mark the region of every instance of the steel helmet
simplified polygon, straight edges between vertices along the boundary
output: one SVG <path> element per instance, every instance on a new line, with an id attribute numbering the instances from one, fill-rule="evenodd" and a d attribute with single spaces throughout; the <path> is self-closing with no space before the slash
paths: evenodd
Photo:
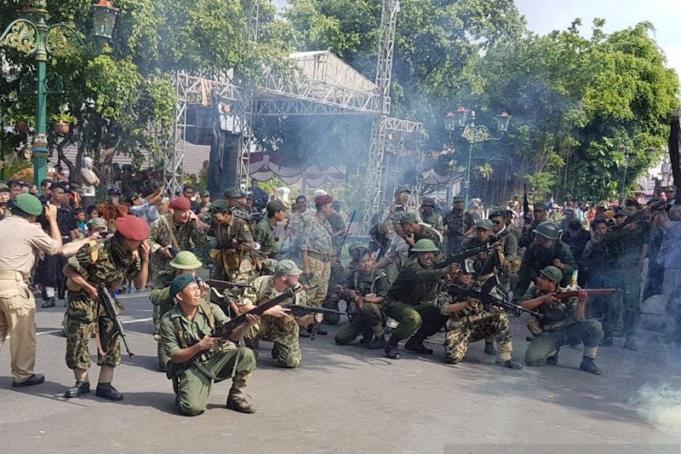
<path id="1" fill-rule="evenodd" d="M 539 224 L 535 230 L 534 233 L 550 240 L 556 240 L 560 239 L 561 231 L 559 228 L 554 222 L 550 221 L 546 221 Z"/>

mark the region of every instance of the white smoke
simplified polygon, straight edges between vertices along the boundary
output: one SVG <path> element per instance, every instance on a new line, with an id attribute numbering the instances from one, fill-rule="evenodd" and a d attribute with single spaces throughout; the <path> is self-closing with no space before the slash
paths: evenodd
<path id="1" fill-rule="evenodd" d="M 678 387 L 667 384 L 657 385 L 650 385 L 646 384 L 637 391 L 637 396 L 632 399 L 632 403 L 640 414 L 650 422 L 656 425 L 659 429 L 676 437 L 681 438 L 681 391 Z"/>

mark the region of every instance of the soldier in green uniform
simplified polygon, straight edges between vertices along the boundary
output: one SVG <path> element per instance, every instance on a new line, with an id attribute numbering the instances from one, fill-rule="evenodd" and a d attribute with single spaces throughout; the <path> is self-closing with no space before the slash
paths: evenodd
<path id="1" fill-rule="evenodd" d="M 223 200 L 216 200 L 211 207 L 211 212 L 213 216 L 213 222 L 207 235 L 215 238 L 215 248 L 209 252 L 216 265 L 215 279 L 227 280 L 240 283 L 247 282 L 252 278 L 257 268 L 256 258 L 254 256 L 255 245 L 249 224 L 241 218 L 233 215 L 233 209 Z"/>
<path id="2" fill-rule="evenodd" d="M 368 249 L 359 243 L 354 243 L 349 246 L 348 251 L 351 260 L 346 266 L 346 271 L 348 275 L 353 274 L 359 267 L 360 262 L 361 258 Z"/>
<path id="3" fill-rule="evenodd" d="M 284 368 L 298 368 L 302 361 L 302 356 L 299 343 L 299 323 L 306 325 L 312 322 L 312 315 L 308 315 L 298 320 L 286 309 L 279 304 L 265 311 L 258 324 L 253 326 L 245 337 L 251 345 L 257 345 L 257 340 L 273 341 L 272 358 L 276 360 L 278 366 Z M 239 313 L 245 313 L 254 308 L 260 303 L 280 295 L 290 288 L 299 287 L 299 278 L 302 272 L 292 260 L 284 260 L 277 263 L 274 275 L 257 277 L 244 292 L 240 300 L 237 304 Z M 294 300 L 287 303 L 305 306 L 306 304 L 304 293 L 297 293 Z"/>
<path id="4" fill-rule="evenodd" d="M 150 299 L 154 307 L 153 317 L 154 329 L 154 337 L 158 344 L 158 349 L 157 354 L 160 370 L 165 371 L 168 359 L 163 352 L 160 342 L 160 322 L 163 315 L 171 310 L 175 306 L 175 301 L 170 295 L 170 284 L 166 287 L 162 288 L 154 288 L 150 294 Z M 197 258 L 195 254 L 189 251 L 180 251 L 169 264 L 175 271 L 175 276 L 182 274 L 189 274 L 196 279 L 196 273 L 202 266 L 201 261 Z M 204 283 L 202 287 L 204 298 L 208 296 L 209 287 Z"/>
<path id="5" fill-rule="evenodd" d="M 67 337 L 66 364 L 74 373 L 76 384 L 64 393 L 67 398 L 77 397 L 90 391 L 88 372 L 90 365 L 90 355 L 88 344 L 99 322 L 98 366 L 101 366 L 96 395 L 109 400 L 120 400 L 124 397 L 111 384 L 114 374 L 114 369 L 120 362 L 120 347 L 117 336 L 113 336 L 113 322 L 102 312 L 98 300 L 98 286 L 103 285 L 112 290 L 120 286 L 126 279 L 132 281 L 138 289 L 144 288 L 147 282 L 150 248 L 147 240 L 149 236 L 149 227 L 143 219 L 132 216 L 124 216 L 116 219 L 116 233 L 112 238 L 85 245 L 70 259 L 64 268 L 68 289 L 68 304 L 66 314 L 66 331 Z"/>
<path id="6" fill-rule="evenodd" d="M 279 239 L 276 234 L 275 230 L 275 226 L 286 219 L 285 208 L 284 204 L 280 201 L 275 200 L 268 203 L 267 208 L 267 218 L 260 221 L 256 226 L 253 232 L 253 239 L 260 245 L 259 254 L 266 258 L 275 258 L 279 251 Z"/>
<path id="7" fill-rule="evenodd" d="M 236 188 L 231 188 L 226 190 L 224 195 L 233 215 L 235 217 L 244 221 L 250 225 L 251 220 L 250 211 L 247 207 L 247 199 L 245 194 L 240 190 Z"/>
<path id="8" fill-rule="evenodd" d="M 531 224 L 525 224 L 518 242 L 519 247 L 526 248 L 533 244 L 535 236 L 535 231 L 539 225 L 547 221 L 548 217 L 545 207 L 543 203 L 535 203 L 533 210 L 533 219 Z"/>
<path id="9" fill-rule="evenodd" d="M 420 239 L 412 249 L 414 256 L 409 258 L 393 283 L 383 304 L 385 315 L 397 321 L 398 325 L 393 332 L 385 347 L 387 358 L 396 359 L 400 357 L 397 347 L 400 341 L 412 336 L 404 347 L 408 350 L 424 354 L 432 354 L 433 350 L 426 348 L 423 344 L 425 338 L 436 333 L 443 325 L 446 319 L 440 312 L 437 303 L 437 298 L 441 285 L 441 278 L 447 274 L 456 270 L 459 265 L 453 264 L 438 269 L 434 267 L 435 259 L 440 250 L 430 239 Z"/>
<path id="10" fill-rule="evenodd" d="M 442 217 L 439 213 L 435 212 L 435 199 L 428 197 L 423 199 L 421 207 L 421 218 L 423 222 L 439 232 L 442 233 L 444 229 L 444 226 Z"/>
<path id="11" fill-rule="evenodd" d="M 557 363 L 560 346 L 584 343 L 584 355 L 579 369 L 599 376 L 601 372 L 594 362 L 597 352 L 599 343 L 603 335 L 601 324 L 597 320 L 585 320 L 585 306 L 587 298 L 586 292 L 580 292 L 579 297 L 560 300 L 555 295 L 564 291 L 560 287 L 560 283 L 563 278 L 561 270 L 554 266 L 547 266 L 541 270 L 534 286 L 529 288 L 523 299 L 522 306 L 527 309 L 537 311 L 542 314 L 541 318 L 532 317 L 528 325 L 530 332 L 535 336 L 526 349 L 525 362 L 527 366 L 540 366 L 546 363 L 553 365 Z"/>
<path id="12" fill-rule="evenodd" d="M 497 340 L 498 350 L 496 364 L 513 369 L 522 369 L 521 365 L 512 360 L 512 336 L 509 318 L 502 309 L 494 307 L 488 309 L 484 307 L 480 299 L 474 296 L 482 290 L 476 281 L 473 267 L 470 261 L 465 261 L 455 276 L 448 292 L 440 294 L 438 301 L 442 315 L 447 317 L 444 346 L 445 354 L 445 362 L 452 364 L 460 363 L 465 357 L 470 343 L 485 339 L 493 338 Z"/>
<path id="13" fill-rule="evenodd" d="M 546 221 L 537 226 L 534 232 L 534 240 L 524 253 L 519 272 L 519 279 L 513 293 L 514 300 L 519 300 L 526 291 L 532 281 L 539 275 L 539 271 L 548 266 L 553 266 L 561 269 L 562 279 L 561 286 L 566 287 L 570 284 L 572 276 L 576 267 L 576 263 L 569 246 L 560 240 L 560 231 L 555 223 Z"/>
<path id="14" fill-rule="evenodd" d="M 440 248 L 442 241 L 442 236 L 437 230 L 424 224 L 418 222 L 418 219 L 415 213 L 406 212 L 402 214 L 400 221 L 405 240 L 410 247 L 413 247 L 420 239 L 428 239 L 433 242 L 438 249 Z"/>
<path id="15" fill-rule="evenodd" d="M 464 199 L 459 196 L 453 197 L 453 206 L 451 211 L 443 218 L 444 229 L 447 239 L 447 250 L 448 254 L 453 254 L 459 252 L 462 248 L 467 235 L 471 230 L 475 223 L 471 214 L 465 211 Z"/>
<path id="16" fill-rule="evenodd" d="M 151 232 L 152 264 L 152 284 L 158 288 L 163 288 L 168 286 L 174 275 L 174 271 L 169 263 L 177 252 L 184 250 L 194 250 L 207 245 L 207 240 L 204 232 L 208 226 L 199 220 L 196 215 L 191 209 L 191 201 L 183 196 L 172 200 L 169 206 L 174 212 L 162 215 L 152 228 Z"/>
<path id="17" fill-rule="evenodd" d="M 340 345 L 344 345 L 354 341 L 359 334 L 363 335 L 365 344 L 367 344 L 369 349 L 380 349 L 385 347 L 384 326 L 384 318 L 381 307 L 388 292 L 389 288 L 387 275 L 383 272 L 374 268 L 373 256 L 369 251 L 365 250 L 360 260 L 359 268 L 349 276 L 341 293 L 348 303 L 353 305 L 354 311 L 350 321 L 341 326 L 335 337 L 335 342 Z"/>
<path id="18" fill-rule="evenodd" d="M 232 384 L 226 402 L 226 408 L 243 413 L 251 413 L 255 411 L 246 399 L 245 390 L 249 377 L 256 367 L 256 360 L 253 351 L 246 347 L 241 347 L 234 344 L 248 332 L 249 328 L 257 324 L 261 318 L 251 315 L 247 316 L 247 322 L 234 331 L 229 341 L 225 342 L 210 336 L 216 329 L 230 320 L 217 305 L 207 302 L 202 296 L 202 291 L 199 285 L 190 274 L 181 274 L 172 280 L 170 294 L 177 302 L 174 308 L 163 316 L 161 323 L 161 344 L 167 357 L 175 364 L 183 364 L 200 355 L 193 364 L 172 378 L 176 406 L 183 415 L 194 416 L 203 413 L 207 407 L 207 400 L 213 383 L 232 378 Z"/>

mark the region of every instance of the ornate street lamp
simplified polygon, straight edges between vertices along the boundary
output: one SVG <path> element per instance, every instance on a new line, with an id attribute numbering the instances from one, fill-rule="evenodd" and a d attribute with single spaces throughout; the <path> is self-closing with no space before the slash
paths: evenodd
<path id="1" fill-rule="evenodd" d="M 46 66 L 49 53 L 53 52 L 57 46 L 67 41 L 69 36 L 80 40 L 72 24 L 62 23 L 47 25 L 48 14 L 46 0 L 31 0 L 27 17 L 21 17 L 10 23 L 0 37 L 0 46 L 7 46 L 34 57 L 37 64 L 37 96 L 36 127 L 32 146 L 34 169 L 34 179 L 36 186 L 47 177 L 47 98 L 48 92 Z M 109 0 L 101 0 L 94 7 L 93 13 L 95 26 L 94 35 L 106 39 L 110 39 L 112 34 L 118 12 L 113 6 Z"/>

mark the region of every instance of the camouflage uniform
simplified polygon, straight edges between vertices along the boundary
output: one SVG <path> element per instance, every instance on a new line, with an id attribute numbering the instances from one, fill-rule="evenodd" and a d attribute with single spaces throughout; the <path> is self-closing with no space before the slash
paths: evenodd
<path id="1" fill-rule="evenodd" d="M 211 228 L 208 234 L 215 238 L 215 248 L 210 252 L 211 258 L 216 262 L 215 278 L 229 281 L 242 283 L 247 282 L 251 279 L 256 271 L 256 262 L 253 252 L 241 250 L 240 245 L 247 242 L 254 242 L 253 237 L 248 223 L 240 218 L 233 216 L 230 224 L 224 224 L 214 223 Z"/>
<path id="2" fill-rule="evenodd" d="M 316 215 L 307 218 L 303 243 L 301 249 L 307 251 L 309 271 L 312 275 L 309 283 L 311 287 L 317 287 L 308 293 L 308 301 L 311 306 L 321 307 L 327 294 L 331 270 L 331 256 L 334 252 L 332 244 L 331 233 L 331 228 L 326 220 L 322 220 Z"/>
<path id="3" fill-rule="evenodd" d="M 260 323 L 254 326 L 245 338 L 249 341 L 261 339 L 274 342 L 272 355 L 277 361 L 278 366 L 286 368 L 298 368 L 303 360 L 299 344 L 299 328 L 296 320 L 291 314 L 281 318 L 265 315 L 261 317 Z M 237 304 L 241 306 L 248 304 L 256 305 L 260 302 L 276 297 L 282 294 L 274 289 L 274 276 L 263 276 L 255 279 L 244 292 L 241 299 Z M 292 304 L 305 305 L 305 296 L 298 292 Z"/>
<path id="4" fill-rule="evenodd" d="M 184 250 L 193 251 L 199 248 L 205 248 L 207 245 L 207 236 L 196 227 L 196 223 L 192 221 L 179 225 L 174 223 L 172 214 L 167 214 L 160 217 L 158 221 L 152 226 L 150 239 L 152 250 L 151 260 L 152 272 L 152 282 L 154 287 L 161 288 L 168 286 L 172 280 L 174 275 L 174 271 L 170 265 L 171 258 L 166 257 L 156 251 L 167 246 L 172 246 L 176 253 Z"/>
<path id="5" fill-rule="evenodd" d="M 461 251 L 463 241 L 465 240 L 464 233 L 474 225 L 474 220 L 471 214 L 462 210 L 453 209 L 447 213 L 443 220 L 443 224 L 447 229 L 447 253 L 452 254 Z"/>
<path id="6" fill-rule="evenodd" d="M 105 355 L 98 354 L 98 364 L 114 367 L 120 363 L 120 346 L 115 336 L 112 340 L 113 323 L 100 309 L 99 303 L 93 299 L 77 285 L 69 280 L 68 302 L 65 319 L 67 340 L 66 363 L 70 369 L 87 369 L 91 366 L 88 344 L 97 327 L 96 323 L 99 322 L 100 341 L 108 340 L 107 345 L 102 345 Z M 113 289 L 119 287 L 126 279 L 132 280 L 140 273 L 140 260 L 124 249 L 117 236 L 113 238 L 90 243 L 82 247 L 68 262 L 72 269 L 82 276 L 93 286 L 105 285 Z"/>
<path id="7" fill-rule="evenodd" d="M 362 308 L 355 312 L 350 321 L 341 326 L 335 337 L 335 342 L 340 345 L 348 344 L 354 340 L 359 334 L 363 334 L 365 338 L 369 339 L 374 338 L 382 338 L 384 334 L 384 318 L 381 305 L 365 302 Z M 357 270 L 348 279 L 346 283 L 346 288 L 354 290 L 361 295 L 373 294 L 378 297 L 386 298 L 389 288 L 388 280 L 386 274 L 378 270 L 373 270 L 367 273 Z"/>
<path id="8" fill-rule="evenodd" d="M 446 332 L 444 344 L 446 362 L 455 363 L 463 361 L 467 352 L 470 343 L 489 338 L 496 338 L 497 344 L 497 359 L 501 362 L 506 362 L 512 358 L 512 335 L 508 316 L 502 312 L 497 313 L 487 311 L 479 300 L 467 296 L 451 297 L 445 293 L 439 296 L 438 301 L 442 314 L 448 317 L 446 324 Z M 447 312 L 450 305 L 467 301 L 468 299 L 474 301 L 472 306 L 453 314 Z"/>
<path id="9" fill-rule="evenodd" d="M 439 232 L 443 232 L 444 224 L 442 216 L 438 213 L 433 211 L 433 212 L 430 216 L 425 215 L 423 211 L 420 214 L 422 221 L 426 224 Z"/>
<path id="10" fill-rule="evenodd" d="M 176 396 L 176 405 L 182 414 L 192 416 L 203 413 L 207 406 L 207 400 L 213 383 L 232 378 L 232 386 L 228 397 L 242 397 L 250 375 L 256 369 L 256 360 L 253 351 L 245 347 L 239 347 L 231 342 L 226 342 L 210 353 L 208 358 L 193 365 L 173 379 L 173 385 Z M 193 320 L 186 318 L 178 304 L 163 316 L 161 323 L 161 345 L 167 358 L 171 358 L 176 353 L 199 342 L 204 336 L 213 334 L 214 329 L 230 320 L 217 305 L 203 302 Z"/>

